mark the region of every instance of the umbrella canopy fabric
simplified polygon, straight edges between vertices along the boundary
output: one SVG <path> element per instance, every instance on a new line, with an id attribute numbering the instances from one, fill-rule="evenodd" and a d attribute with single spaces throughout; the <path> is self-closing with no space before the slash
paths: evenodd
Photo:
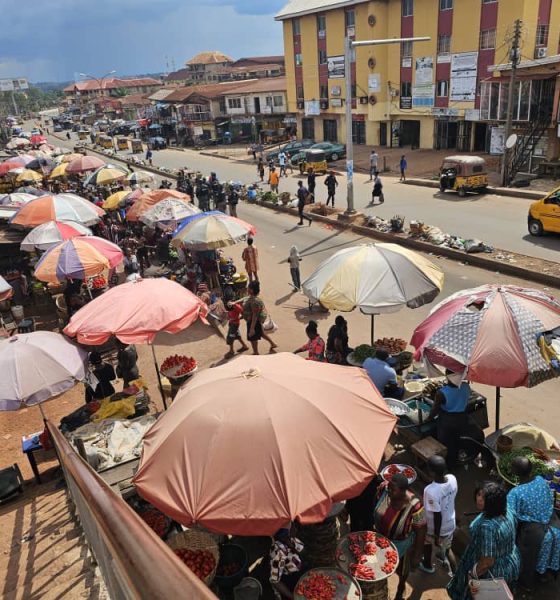
<path id="1" fill-rule="evenodd" d="M 51 172 L 49 176 L 50 179 L 62 178 L 67 176 L 66 173 L 67 168 L 69 163 L 65 162 L 61 162 L 63 163 L 58 164 Z"/>
<path id="2" fill-rule="evenodd" d="M 91 230 L 80 223 L 68 221 L 68 222 L 49 221 L 34 228 L 23 240 L 20 245 L 22 251 L 32 252 L 36 250 L 46 251 L 53 246 L 67 240 L 81 236 L 89 236 L 93 235 Z"/>
<path id="3" fill-rule="evenodd" d="M 55 168 L 56 164 L 54 160 L 49 158 L 35 158 L 34 160 L 27 163 L 26 168 L 37 171 L 44 174 L 49 173 Z"/>
<path id="4" fill-rule="evenodd" d="M 21 148 L 30 145 L 30 141 L 28 139 L 24 138 L 13 138 L 11 141 L 6 144 L 6 148 L 11 150 L 14 149 Z"/>
<path id="5" fill-rule="evenodd" d="M 160 278 L 156 279 L 141 279 L 116 286 L 90 302 L 73 315 L 64 332 L 68 336 L 77 338 L 78 343 L 97 345 L 105 343 L 111 336 L 115 336 L 124 343 L 152 343 L 158 332 L 176 333 L 188 327 L 200 317 L 204 320 L 208 311 L 207 305 L 195 295 L 174 281 Z"/>
<path id="6" fill-rule="evenodd" d="M 94 172 L 84 180 L 84 185 L 93 185 L 95 186 L 108 185 L 114 182 L 124 180 L 127 176 L 127 172 L 124 170 L 116 167 L 108 166 L 104 166 Z"/>
<path id="7" fill-rule="evenodd" d="M 191 200 L 190 196 L 181 192 L 174 190 L 159 189 L 157 190 L 150 190 L 140 196 L 132 207 L 128 211 L 126 215 L 127 220 L 132 221 L 138 221 L 142 214 L 154 205 L 163 200 L 170 198 L 182 199 L 186 202 L 190 202 Z"/>
<path id="8" fill-rule="evenodd" d="M 34 183 L 41 182 L 43 178 L 43 175 L 35 171 L 28 169 L 26 169 L 17 175 L 16 179 L 16 183 Z"/>
<path id="9" fill-rule="evenodd" d="M 241 357 L 224 365 L 198 373 L 180 391 L 175 401 L 145 435 L 141 463 L 133 481 L 142 496 L 168 515 L 185 525 L 199 524 L 215 532 L 245 535 L 271 535 L 287 522 L 297 519 L 306 524 L 323 521 L 334 502 L 358 495 L 376 473 L 396 420 L 364 370 L 305 360 L 287 352 L 276 355 Z"/>
<path id="10" fill-rule="evenodd" d="M 57 159 L 58 164 L 59 163 L 68 163 L 83 156 L 83 154 L 79 153 L 64 153 L 66 154 L 61 154 Z"/>
<path id="11" fill-rule="evenodd" d="M 36 197 L 35 195 L 27 193 L 16 193 L 7 194 L 3 196 L 0 200 L 0 205 L 22 206 L 28 202 L 35 199 Z"/>
<path id="12" fill-rule="evenodd" d="M 112 194 L 102 203 L 102 208 L 106 210 L 117 210 L 120 206 L 121 202 L 122 202 L 132 193 L 129 191 L 120 191 Z"/>
<path id="13" fill-rule="evenodd" d="M 115 244 L 104 239 L 94 236 L 75 237 L 50 248 L 41 258 L 37 264 L 34 275 L 37 279 L 50 283 L 60 283 L 68 279 L 77 279 L 82 280 L 100 273 L 105 270 L 113 268 L 122 262 L 123 256 L 121 249 Z"/>
<path id="14" fill-rule="evenodd" d="M 234 218 L 217 211 L 211 211 L 194 215 L 185 219 L 176 231 L 171 243 L 174 247 L 179 247 L 183 244 L 195 250 L 214 249 L 233 245 L 256 233 L 256 227 L 240 219 Z"/>
<path id="15" fill-rule="evenodd" d="M 427 318 L 415 329 L 411 343 L 417 350 L 415 358 L 424 358 L 430 363 L 440 365 L 456 372 L 466 371 L 466 378 L 474 382 L 505 388 L 530 387 L 557 376 L 549 363 L 541 353 L 538 342 L 539 334 L 560 327 L 560 303 L 550 296 L 536 289 L 497 285 L 486 285 L 478 288 L 463 290 L 449 297 L 435 307 Z"/>
<path id="16" fill-rule="evenodd" d="M 78 222 L 85 225 L 92 225 L 99 221 L 100 216 L 104 214 L 104 211 L 85 199 L 73 194 L 58 194 L 41 196 L 29 202 L 20 209 L 10 222 L 13 225 L 18 225 L 24 227 L 34 227 L 49 221 L 71 221 Z"/>
<path id="17" fill-rule="evenodd" d="M 11 172 L 26 166 L 27 162 L 19 157 L 14 157 L 7 160 L 0 164 L 0 176 L 3 176 Z"/>
<path id="18" fill-rule="evenodd" d="M 387 243 L 361 245 L 341 250 L 323 262 L 303 283 L 303 291 L 312 301 L 321 303 L 325 308 L 347 312 L 358 308 L 366 314 L 372 314 L 396 312 L 406 305 L 411 308 L 416 308 L 432 301 L 440 292 L 443 286 L 444 274 L 439 268 L 419 254 L 395 244 Z"/>
<path id="19" fill-rule="evenodd" d="M 84 155 L 69 162 L 67 169 L 67 173 L 81 173 L 89 171 L 94 171 L 99 168 L 105 166 L 105 162 L 99 158 L 94 156 Z"/>
<path id="20" fill-rule="evenodd" d="M 11 285 L 0 275 L 0 301 L 5 301 L 13 296 L 14 291 Z"/>
<path id="21" fill-rule="evenodd" d="M 47 138 L 45 136 L 41 135 L 32 135 L 30 139 L 30 143 L 33 145 L 40 145 L 46 142 L 47 142 Z"/>
<path id="22" fill-rule="evenodd" d="M 86 374 L 85 365 L 87 353 L 66 339 L 61 334 L 45 331 L 37 331 L 32 333 L 15 335 L 0 343 L 0 371 L 3 375 L 0 379 L 0 410 L 15 410 L 45 401 L 72 388 L 77 382 L 84 379 Z"/>
<path id="23" fill-rule="evenodd" d="M 169 198 L 156 204 L 146 211 L 140 218 L 141 221 L 151 227 L 153 227 L 159 224 L 162 228 L 175 228 L 176 223 L 196 214 L 200 214 L 202 211 L 192 204 L 179 199 Z"/>
<path id="24" fill-rule="evenodd" d="M 155 177 L 151 173 L 144 171 L 136 171 L 128 175 L 127 179 L 131 185 L 136 185 L 153 184 L 155 181 Z"/>
<path id="25" fill-rule="evenodd" d="M 23 186 L 16 189 L 16 193 L 22 193 L 31 194 L 37 197 L 41 196 L 50 195 L 48 191 L 31 186 Z"/>

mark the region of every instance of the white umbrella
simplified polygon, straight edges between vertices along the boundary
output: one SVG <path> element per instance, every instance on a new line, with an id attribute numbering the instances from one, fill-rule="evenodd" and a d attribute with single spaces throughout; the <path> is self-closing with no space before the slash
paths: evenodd
<path id="1" fill-rule="evenodd" d="M 0 204 L 2 205 L 21 206 L 32 200 L 33 200 L 37 197 L 35 195 L 27 193 L 11 193 L 3 196 L 0 200 Z"/>
<path id="2" fill-rule="evenodd" d="M 180 221 L 195 214 L 201 213 L 201 210 L 192 204 L 183 201 L 179 199 L 169 198 L 156 204 L 144 213 L 140 218 L 142 222 L 151 227 L 158 225 L 162 228 L 166 229 L 171 228 L 175 228 L 176 224 Z"/>
<path id="3" fill-rule="evenodd" d="M 20 245 L 21 250 L 29 252 L 33 252 L 35 249 L 45 251 L 57 244 L 72 238 L 82 236 L 92 236 L 93 234 L 89 228 L 77 222 L 69 221 L 49 221 L 34 228 L 23 240 Z"/>
<path id="4" fill-rule="evenodd" d="M 0 301 L 7 300 L 13 296 L 13 289 L 11 285 L 0 275 Z"/>
<path id="5" fill-rule="evenodd" d="M 85 362 L 87 353 L 60 334 L 46 331 L 37 331 L 29 334 L 18 334 L 0 343 L 0 405 L 1 411 L 17 410 L 25 406 L 35 405 L 52 398 L 72 388 L 78 382 L 86 377 Z"/>
<path id="6" fill-rule="evenodd" d="M 130 184 L 137 185 L 151 184 L 155 182 L 155 176 L 148 172 L 144 171 L 137 171 L 128 175 L 127 179 Z"/>

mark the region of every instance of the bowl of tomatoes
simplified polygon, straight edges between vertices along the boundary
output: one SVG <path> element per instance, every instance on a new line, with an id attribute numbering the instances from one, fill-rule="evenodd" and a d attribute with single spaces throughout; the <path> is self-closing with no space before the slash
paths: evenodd
<path id="1" fill-rule="evenodd" d="M 294 600 L 336 600 L 340 598 L 348 598 L 354 600 L 359 600 L 362 596 L 361 590 L 356 580 L 341 569 L 333 568 L 317 568 L 307 571 L 298 581 L 293 594 Z"/>
<path id="2" fill-rule="evenodd" d="M 167 357 L 160 366 L 160 373 L 175 384 L 183 383 L 197 371 L 198 367 L 197 361 L 192 357 L 177 354 Z"/>
<path id="3" fill-rule="evenodd" d="M 219 558 L 218 546 L 214 539 L 207 533 L 196 529 L 189 529 L 174 536 L 167 541 L 168 546 L 172 549 L 178 558 L 200 579 L 207 585 L 211 584 L 215 576 Z"/>
<path id="4" fill-rule="evenodd" d="M 382 478 L 386 481 L 390 481 L 393 476 L 398 473 L 402 474 L 407 477 L 410 486 L 417 478 L 417 474 L 416 470 L 412 467 L 408 465 L 404 464 L 390 464 L 385 467 L 381 472 Z"/>
<path id="5" fill-rule="evenodd" d="M 397 550 L 393 543 L 386 537 L 372 531 L 360 531 L 347 534 L 339 541 L 336 552 L 336 558 L 339 568 L 360 582 L 365 582 L 369 583 L 386 579 L 396 571 L 399 563 L 399 558 Z"/>

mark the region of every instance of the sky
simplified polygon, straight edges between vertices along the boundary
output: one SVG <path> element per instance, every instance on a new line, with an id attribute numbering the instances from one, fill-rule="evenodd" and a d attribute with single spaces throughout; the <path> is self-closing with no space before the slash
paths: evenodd
<path id="1" fill-rule="evenodd" d="M 1 0 L 2 14 L 2 34 L 0 38 L 0 77 L 27 77 L 31 82 L 46 81 L 67 81 L 81 79 L 79 72 L 101 77 L 114 69 L 117 76 L 163 72 L 175 62 L 176 70 L 199 51 L 219 50 L 233 57 L 283 54 L 282 26 L 272 18 L 287 0 L 31 0 Z"/>

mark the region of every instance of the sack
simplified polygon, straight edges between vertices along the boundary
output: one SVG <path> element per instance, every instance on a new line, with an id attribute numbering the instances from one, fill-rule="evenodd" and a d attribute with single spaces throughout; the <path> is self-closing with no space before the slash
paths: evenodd
<path id="1" fill-rule="evenodd" d="M 473 579 L 469 581 L 469 585 L 472 580 L 478 588 L 478 591 L 474 597 L 478 600 L 513 600 L 513 595 L 505 579 L 501 578 L 494 578 L 491 572 L 489 570 L 490 579 L 478 579 L 475 565 L 473 572 Z"/>

